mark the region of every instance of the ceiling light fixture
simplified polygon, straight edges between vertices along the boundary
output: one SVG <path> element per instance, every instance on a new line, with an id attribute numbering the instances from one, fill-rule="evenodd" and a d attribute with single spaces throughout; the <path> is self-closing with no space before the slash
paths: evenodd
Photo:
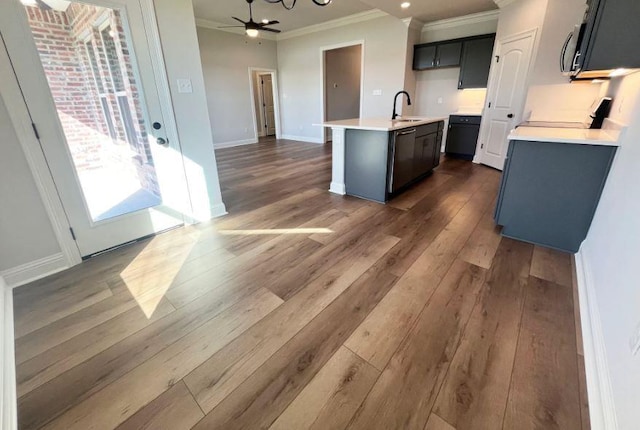
<path id="1" fill-rule="evenodd" d="M 247 36 L 254 38 L 258 36 L 259 35 L 259 31 L 256 29 L 246 29 L 246 32 Z"/>
<path id="2" fill-rule="evenodd" d="M 263 24 L 267 24 L 271 21 L 268 19 L 263 19 L 262 22 Z"/>
<path id="3" fill-rule="evenodd" d="M 404 2 L 399 6 L 403 9 L 406 9 L 410 7 L 411 5 L 411 3 L 409 2 Z"/>
<path id="4" fill-rule="evenodd" d="M 266 2 L 274 4 L 281 3 L 284 8 L 288 10 L 292 10 L 295 6 L 297 2 L 297 0 L 288 0 L 288 4 L 286 0 L 265 0 Z M 313 3 L 319 6 L 326 6 L 332 3 L 332 0 L 312 0 Z"/>

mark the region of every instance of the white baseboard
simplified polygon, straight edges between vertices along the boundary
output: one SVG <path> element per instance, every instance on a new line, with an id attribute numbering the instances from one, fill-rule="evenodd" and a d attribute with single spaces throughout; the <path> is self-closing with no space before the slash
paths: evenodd
<path id="1" fill-rule="evenodd" d="M 324 144 L 325 142 L 323 137 L 319 138 L 304 136 L 288 135 L 284 134 L 280 136 L 280 139 L 292 140 L 304 142 L 320 144 Z"/>
<path id="2" fill-rule="evenodd" d="M 589 405 L 591 428 L 606 430 L 617 430 L 618 428 L 605 346 L 594 283 L 589 262 L 588 251 L 583 243 L 582 249 L 575 255 L 580 310 L 584 349 L 585 367 Z"/>
<path id="3" fill-rule="evenodd" d="M 67 261 L 62 253 L 58 253 L 53 255 L 6 270 L 0 272 L 0 276 L 4 278 L 5 281 L 10 288 L 14 288 L 58 272 L 68 268 Z"/>
<path id="4" fill-rule="evenodd" d="M 337 183 L 331 182 L 329 191 L 336 194 L 342 195 L 346 195 L 346 185 L 344 184 Z"/>
<path id="5" fill-rule="evenodd" d="M 250 139 L 249 139 L 233 141 L 218 143 L 214 143 L 214 149 L 218 149 L 232 147 L 254 144 L 258 143 L 258 139 L 252 138 Z"/>
<path id="6" fill-rule="evenodd" d="M 0 336 L 2 336 L 0 344 L 0 388 L 0 428 L 4 430 L 17 430 L 17 408 L 16 385 L 15 360 L 14 333 L 13 311 L 12 290 L 6 286 L 1 276 L 0 278 Z"/>
<path id="7" fill-rule="evenodd" d="M 223 202 L 215 205 L 214 204 L 211 208 L 211 218 L 215 218 L 223 216 L 228 214 L 227 210 L 226 212 L 226 207 Z"/>

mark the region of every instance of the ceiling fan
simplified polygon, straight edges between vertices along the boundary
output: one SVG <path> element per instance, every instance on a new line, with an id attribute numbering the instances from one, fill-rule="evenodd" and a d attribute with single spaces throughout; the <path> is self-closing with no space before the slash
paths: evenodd
<path id="1" fill-rule="evenodd" d="M 219 27 L 222 28 L 240 28 L 244 27 L 247 36 L 252 37 L 256 37 L 259 35 L 259 31 L 264 31 L 276 33 L 280 33 L 282 31 L 272 28 L 268 28 L 268 26 L 278 24 L 280 22 L 275 20 L 271 21 L 264 20 L 260 23 L 254 22 L 252 14 L 252 4 L 255 0 L 246 0 L 249 5 L 250 17 L 249 21 L 244 21 L 236 17 L 231 17 L 242 24 L 244 25 Z"/>

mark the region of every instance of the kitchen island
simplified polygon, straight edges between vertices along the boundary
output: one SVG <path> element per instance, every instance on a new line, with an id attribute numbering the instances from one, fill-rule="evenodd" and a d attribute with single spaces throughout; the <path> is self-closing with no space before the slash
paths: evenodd
<path id="1" fill-rule="evenodd" d="M 431 118 L 406 117 L 393 120 L 374 118 L 355 119 L 326 122 L 318 125 L 332 129 L 333 150 L 331 192 L 343 195 L 346 194 L 383 203 L 403 191 L 407 187 L 428 175 L 439 163 L 440 151 L 445 118 Z"/>

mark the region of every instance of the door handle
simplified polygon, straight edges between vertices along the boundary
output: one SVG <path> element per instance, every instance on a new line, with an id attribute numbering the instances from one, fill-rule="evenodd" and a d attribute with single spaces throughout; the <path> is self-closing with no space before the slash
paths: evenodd
<path id="1" fill-rule="evenodd" d="M 160 137 L 159 136 L 156 140 L 156 143 L 159 145 L 163 146 L 167 146 L 169 142 L 168 143 L 168 139 Z"/>
<path id="2" fill-rule="evenodd" d="M 399 132 L 398 134 L 399 136 L 413 134 L 414 132 L 415 134 L 417 130 L 416 129 L 412 129 L 412 130 L 405 131 L 403 132 Z"/>
<path id="3" fill-rule="evenodd" d="M 506 116 L 511 119 L 512 118 L 514 117 L 514 114 L 511 113 Z"/>

